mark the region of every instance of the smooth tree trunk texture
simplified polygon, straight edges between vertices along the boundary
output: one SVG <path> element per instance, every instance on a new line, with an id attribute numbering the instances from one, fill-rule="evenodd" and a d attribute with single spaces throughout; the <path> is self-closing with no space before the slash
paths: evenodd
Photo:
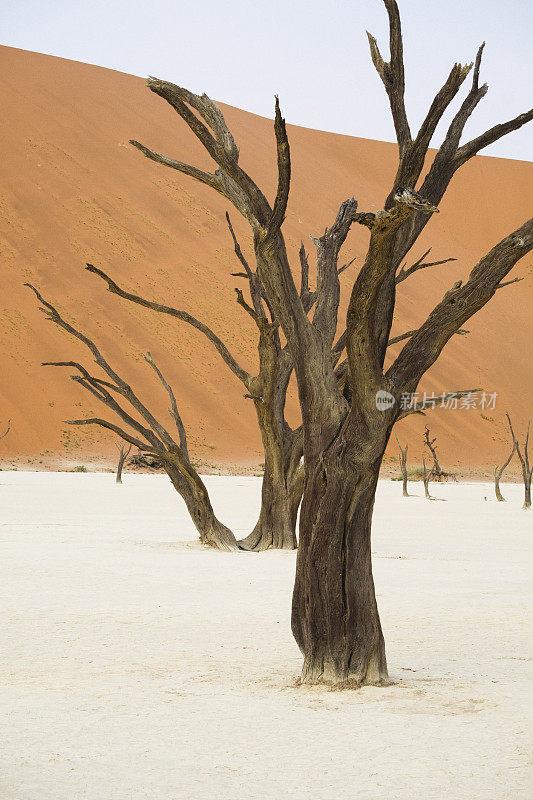
<path id="1" fill-rule="evenodd" d="M 233 204 L 250 226 L 259 278 L 273 323 L 281 326 L 297 379 L 302 421 L 305 474 L 293 606 L 293 631 L 304 658 L 302 683 L 321 682 L 336 686 L 384 683 L 387 679 L 385 652 L 373 585 L 370 549 L 370 525 L 380 465 L 393 425 L 413 410 L 401 410 L 400 397 L 415 392 L 424 375 L 436 361 L 445 345 L 502 287 L 514 282 L 504 280 L 516 263 L 533 248 L 533 220 L 529 220 L 493 247 L 471 270 L 466 280 L 454 283 L 421 326 L 399 338 L 406 342 L 386 371 L 384 366 L 395 310 L 396 288 L 411 271 L 422 269 L 420 257 L 409 271 L 401 265 L 438 207 L 454 174 L 483 148 L 533 119 L 533 110 L 494 127 L 466 143 L 461 142 L 465 124 L 488 89 L 479 83 L 483 46 L 479 48 L 474 65 L 455 64 L 431 104 L 416 136 L 412 134 L 404 103 L 405 84 L 402 34 L 396 0 L 384 0 L 390 27 L 390 61 L 385 63 L 374 37 L 369 35 L 371 57 L 388 95 L 398 143 L 398 169 L 382 210 L 361 212 L 354 197 L 342 203 L 335 221 L 317 241 L 317 289 L 312 318 L 296 285 L 282 230 L 290 192 L 291 162 L 287 129 L 276 97 L 274 126 L 278 175 L 277 193 L 271 202 L 239 163 L 239 150 L 219 108 L 210 98 L 156 78 L 147 79 L 148 88 L 171 105 L 217 164 L 213 173 L 160 154 L 131 139 L 145 156 L 211 187 Z M 353 223 L 369 229 L 368 252 L 352 287 L 345 330 L 334 344 L 339 299 L 339 251 Z M 428 149 L 438 125 L 470 72 L 473 80 L 428 169 L 424 171 Z M 392 397 L 391 405 L 380 402 Z"/>
<path id="2" fill-rule="evenodd" d="M 137 447 L 140 452 L 148 454 L 165 469 L 174 487 L 184 500 L 203 543 L 222 551 L 235 551 L 239 549 L 234 534 L 215 517 L 206 488 L 190 461 L 186 433 L 172 388 L 148 352 L 143 357 L 155 374 L 168 395 L 170 402 L 169 412 L 177 431 L 177 441 L 140 400 L 131 387 L 111 366 L 91 339 L 68 323 L 54 306 L 45 300 L 34 286 L 26 284 L 34 293 L 41 304 L 41 310 L 49 320 L 84 344 L 93 356 L 96 364 L 106 374 L 106 379 L 94 376 L 81 364 L 75 361 L 61 362 L 45 362 L 42 366 L 70 367 L 77 371 L 71 378 L 122 420 L 127 429 L 101 418 L 92 418 L 67 421 L 73 425 L 97 425 L 113 432 L 131 446 Z M 126 407 L 117 400 L 126 401 Z M 128 407 L 138 416 L 132 416 Z"/>

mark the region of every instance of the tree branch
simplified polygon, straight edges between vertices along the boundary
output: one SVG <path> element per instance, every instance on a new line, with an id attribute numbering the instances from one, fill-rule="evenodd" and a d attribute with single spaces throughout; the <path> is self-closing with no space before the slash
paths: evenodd
<path id="1" fill-rule="evenodd" d="M 331 348 L 337 324 L 337 317 L 340 298 L 340 287 L 338 265 L 339 252 L 346 239 L 352 224 L 357 219 L 357 201 L 353 198 L 342 202 L 333 225 L 325 230 L 324 234 L 319 238 L 311 237 L 317 249 L 317 274 L 316 307 L 313 319 L 313 325 L 320 334 L 327 348 Z"/>
<path id="2" fill-rule="evenodd" d="M 479 136 L 460 147 L 457 151 L 455 159 L 457 166 L 461 166 L 463 164 L 475 155 L 482 149 L 495 142 L 504 136 L 513 131 L 518 129 L 533 119 L 533 109 L 529 110 L 506 122 L 496 125 Z"/>
<path id="3" fill-rule="evenodd" d="M 214 102 L 205 95 L 199 96 L 173 84 L 150 76 L 145 82 L 150 90 L 167 101 L 185 122 L 220 168 L 215 174 L 220 184 L 220 189 L 239 211 L 248 218 L 254 227 L 260 226 L 266 231 L 272 214 L 272 210 L 263 194 L 247 173 L 242 170 L 238 164 L 238 149 L 220 111 Z M 199 113 L 204 122 L 193 113 L 191 106 Z"/>
<path id="4" fill-rule="evenodd" d="M 251 377 L 239 364 L 219 337 L 207 326 L 186 312 L 148 300 L 138 295 L 125 291 L 120 287 L 105 273 L 91 264 L 87 264 L 86 269 L 104 280 L 109 285 L 107 290 L 129 301 L 150 309 L 172 316 L 190 325 L 202 333 L 209 339 L 232 372 L 246 386 Z"/>
<path id="5" fill-rule="evenodd" d="M 99 418 L 86 418 L 88 419 L 69 420 L 65 420 L 66 424 L 78 426 L 93 424 L 98 425 L 113 432 L 127 442 L 133 445 L 139 449 L 148 452 L 159 453 L 158 450 L 150 446 L 128 433 L 118 426 L 103 419 Z"/>
<path id="6" fill-rule="evenodd" d="M 179 413 L 175 396 L 171 386 L 165 379 L 162 373 L 154 361 L 149 351 L 142 356 L 149 366 L 153 369 L 169 396 L 171 404 L 170 414 L 174 420 L 178 431 L 180 448 L 188 460 L 189 457 L 186 431 Z"/>
<path id="7" fill-rule="evenodd" d="M 404 95 L 405 91 L 405 83 L 403 57 L 403 48 L 400 17 L 398 8 L 395 0 L 384 0 L 389 19 L 390 62 L 384 62 L 379 50 L 376 39 L 367 32 L 372 60 L 388 95 L 399 148 L 400 160 L 411 142 L 411 135 L 405 107 Z"/>
<path id="8" fill-rule="evenodd" d="M 391 346 L 412 337 L 413 335 L 417 333 L 418 329 L 414 329 L 397 336 L 389 339 L 388 346 Z M 456 333 L 456 335 L 466 335 L 470 333 L 470 331 L 463 329 L 459 329 Z"/>
<path id="9" fill-rule="evenodd" d="M 458 260 L 452 257 L 432 262 L 425 262 L 424 260 L 431 251 L 430 247 L 416 262 L 406 269 L 404 264 L 396 276 L 396 283 L 397 285 L 417 271 L 423 269 L 447 263 Z"/>
<path id="10" fill-rule="evenodd" d="M 394 258 L 397 234 L 401 226 L 418 210 L 430 215 L 438 210 L 410 189 L 399 189 L 395 196 L 395 205 L 391 210 L 378 213 L 372 229 L 367 256 L 354 284 L 348 308 L 346 346 L 353 383 L 353 391 L 363 405 L 369 402 L 369 393 L 377 389 L 382 376 L 382 357 L 376 342 L 375 318 L 380 302 L 380 291 L 388 275 L 394 276 L 395 269 Z"/>
<path id="11" fill-rule="evenodd" d="M 464 323 L 486 304 L 494 294 L 499 284 L 521 258 L 533 249 L 533 219 L 530 219 L 519 228 L 501 241 L 484 256 L 473 269 L 465 285 L 458 281 L 430 314 L 426 321 L 408 341 L 385 376 L 390 379 L 398 391 L 413 391 L 422 376 L 435 361 L 451 336 L 459 330 Z"/>
<path id="12" fill-rule="evenodd" d="M 288 201 L 290 187 L 291 171 L 290 149 L 286 129 L 285 121 L 281 115 L 278 96 L 276 94 L 275 103 L 275 115 L 274 128 L 276 140 L 277 152 L 278 176 L 278 187 L 272 213 L 268 227 L 269 235 L 277 231 L 279 231 L 284 220 Z"/>
<path id="13" fill-rule="evenodd" d="M 525 279 L 522 277 L 518 277 L 511 280 L 505 282 L 501 282 L 496 286 L 496 290 L 498 290 L 505 287 L 515 283 L 520 282 Z"/>
<path id="14" fill-rule="evenodd" d="M 123 391 L 118 387 L 96 378 L 89 373 L 83 366 L 76 362 L 43 362 L 42 366 L 72 367 L 79 370 L 82 375 L 72 375 L 70 379 L 78 383 L 98 400 L 108 407 L 149 442 L 149 446 L 156 449 L 164 446 L 158 438 L 150 429 L 146 428 L 137 420 L 128 413 L 107 390 L 105 387 L 108 387 L 122 395 L 124 395 Z"/>
<path id="15" fill-rule="evenodd" d="M 116 389 L 144 419 L 148 423 L 154 434 L 143 428 L 143 433 L 150 442 L 155 435 L 156 447 L 162 440 L 168 447 L 176 444 L 172 438 L 135 394 L 129 385 L 115 372 L 96 346 L 94 342 L 63 319 L 56 308 L 44 299 L 34 286 L 28 283 L 26 284 L 35 294 L 44 307 L 41 309 L 47 318 L 83 343 L 92 354 L 97 364 L 115 383 Z M 100 384 L 97 389 L 109 398 L 107 402 L 114 402 L 116 406 L 115 410 L 122 415 L 126 413 Z M 130 424 L 140 425 L 129 416 Z M 78 378 L 79 383 L 87 380 L 86 377 Z M 150 437 L 144 432 L 150 433 Z"/>
<path id="16" fill-rule="evenodd" d="M 424 416 L 427 411 L 432 411 L 439 407 L 444 407 L 452 401 L 456 401 L 468 396 L 483 391 L 479 388 L 476 389 L 458 390 L 442 394 L 433 398 L 420 403 L 415 403 L 407 408 L 403 409 L 397 419 L 399 421 L 413 414 L 420 414 Z M 437 440 L 434 438 L 431 445 Z"/>
<path id="17" fill-rule="evenodd" d="M 223 186 L 217 179 L 217 175 L 205 172 L 185 163 L 170 158 L 164 155 L 151 150 L 142 144 L 135 140 L 129 140 L 129 143 L 151 160 L 162 165 L 172 168 L 192 178 L 213 188 L 224 195 Z"/>

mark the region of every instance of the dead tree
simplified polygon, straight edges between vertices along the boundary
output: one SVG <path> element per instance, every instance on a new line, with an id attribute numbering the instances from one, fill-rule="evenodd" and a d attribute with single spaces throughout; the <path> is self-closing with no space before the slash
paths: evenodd
<path id="1" fill-rule="evenodd" d="M 425 498 L 429 500 L 435 499 L 430 495 L 429 488 L 429 483 L 434 474 L 434 469 L 428 470 L 426 466 L 425 457 L 423 457 L 423 481 L 425 493 Z"/>
<path id="2" fill-rule="evenodd" d="M 126 449 L 125 445 L 117 446 L 119 454 L 119 458 L 117 467 L 116 478 L 116 484 L 122 484 L 122 473 L 125 461 L 131 451 L 132 445 L 130 444 Z"/>
<path id="3" fill-rule="evenodd" d="M 231 276 L 248 279 L 250 299 L 249 304 L 240 289 L 236 289 L 237 302 L 254 321 L 258 332 L 259 369 L 257 375 L 252 375 L 242 368 L 219 337 L 206 325 L 186 312 L 147 299 L 122 289 L 107 273 L 88 263 L 86 269 L 104 280 L 109 291 L 128 301 L 185 322 L 204 334 L 213 345 L 228 368 L 242 383 L 246 390 L 245 397 L 253 401 L 264 449 L 264 470 L 259 518 L 251 534 L 239 543 L 242 549 L 261 551 L 271 548 L 293 549 L 297 546 L 296 527 L 297 514 L 303 491 L 304 476 L 303 457 L 303 426 L 292 429 L 284 418 L 288 386 L 294 368 L 289 344 L 282 345 L 279 328 L 256 270 L 252 269 L 241 248 L 228 213 L 226 219 L 231 236 L 235 253 L 243 271 Z M 320 237 L 311 237 L 317 252 L 317 268 L 320 281 L 320 262 L 334 252 L 336 257 L 345 239 L 351 225 L 349 217 L 353 201 L 348 201 L 341 206 L 334 224 Z M 307 253 L 302 243 L 299 252 L 300 281 L 299 296 L 306 314 L 310 313 L 315 305 L 319 288 L 311 290 L 309 284 L 309 263 Z M 343 350 L 342 336 L 332 347 L 332 360 L 336 365 Z M 338 269 L 338 275 L 345 271 L 354 261 L 350 261 Z M 330 300 L 337 309 L 340 297 L 340 292 Z M 343 373 L 342 366 L 338 374 L 341 381 Z"/>
<path id="4" fill-rule="evenodd" d="M 154 372 L 168 395 L 170 402 L 169 412 L 177 430 L 177 441 L 140 400 L 131 387 L 110 365 L 93 341 L 66 321 L 52 304 L 46 301 L 35 287 L 30 284 L 25 284 L 33 291 L 41 304 L 41 310 L 49 320 L 84 344 L 92 354 L 96 363 L 109 380 L 92 375 L 83 365 L 75 361 L 57 362 L 44 362 L 42 366 L 69 367 L 77 372 L 70 377 L 122 420 L 127 429 L 101 418 L 80 419 L 66 421 L 72 425 L 97 425 L 115 433 L 127 443 L 157 459 L 167 473 L 174 487 L 183 499 L 203 543 L 220 550 L 237 550 L 238 546 L 233 533 L 217 519 L 213 511 L 206 487 L 190 461 L 186 433 L 173 391 L 149 353 L 143 356 L 146 362 Z M 121 398 L 127 405 L 121 404 L 117 398 Z M 127 409 L 128 404 L 136 417 Z"/>
<path id="5" fill-rule="evenodd" d="M 501 493 L 500 488 L 500 481 L 504 471 L 507 467 L 511 461 L 516 450 L 516 442 L 513 435 L 513 440 L 511 453 L 505 462 L 501 467 L 495 467 L 494 472 L 494 477 L 495 493 L 497 501 L 501 502 L 505 502 L 505 499 Z M 508 420 L 510 425 L 510 419 Z"/>
<path id="6" fill-rule="evenodd" d="M 10 432 L 11 420 L 8 420 L 6 431 L 2 434 L 0 436 L 0 440 L 6 437 L 9 432 Z"/>
<path id="7" fill-rule="evenodd" d="M 408 443 L 403 449 L 397 436 L 396 437 L 399 449 L 399 461 L 402 475 L 403 487 L 403 497 L 409 497 L 408 488 L 408 483 L 407 460 Z"/>
<path id="8" fill-rule="evenodd" d="M 308 317 L 292 273 L 282 229 L 289 196 L 291 172 L 290 150 L 286 127 L 276 98 L 274 126 L 279 183 L 272 203 L 239 163 L 239 150 L 218 106 L 205 95 L 200 96 L 158 78 L 147 79 L 148 88 L 171 105 L 201 143 L 217 166 L 211 173 L 158 153 L 135 141 L 131 143 L 150 159 L 208 185 L 232 203 L 250 225 L 259 280 L 290 350 L 298 386 L 304 438 L 305 485 L 300 512 L 300 534 L 292 612 L 292 630 L 304 657 L 301 682 L 341 685 L 376 684 L 387 680 L 385 649 L 375 595 L 371 564 L 370 529 L 379 470 L 394 424 L 403 416 L 398 402 L 403 393 L 413 393 L 450 338 L 491 299 L 515 264 L 533 248 L 533 220 L 528 221 L 497 244 L 473 267 L 466 282 L 456 282 L 407 341 L 387 371 L 383 367 L 394 315 L 397 271 L 439 204 L 455 172 L 485 147 L 533 118 L 533 110 L 495 127 L 461 145 L 464 125 L 488 89 L 479 85 L 482 46 L 473 65 L 455 65 L 434 99 L 417 134 L 412 135 L 405 108 L 403 50 L 399 13 L 395 0 L 384 0 L 390 23 L 390 62 L 384 62 L 375 39 L 369 36 L 372 59 L 389 97 L 399 148 L 399 167 L 382 211 L 359 211 L 355 200 L 346 201 L 345 224 L 361 224 L 369 230 L 369 249 L 352 288 L 342 343 L 347 355 L 343 386 L 339 382 L 332 350 L 339 288 L 337 248 L 325 248 L 318 262 L 317 297 L 312 321 Z M 441 118 L 471 71 L 472 83 L 427 172 L 423 173 L 430 143 Z M 387 392 L 396 400 L 385 410 L 377 409 L 376 392 Z"/>
<path id="9" fill-rule="evenodd" d="M 509 414 L 506 414 L 513 440 L 514 447 L 517 453 L 521 464 L 524 486 L 524 499 L 523 510 L 531 509 L 531 487 L 533 472 L 533 466 L 530 466 L 528 449 L 529 439 L 530 421 L 528 421 L 527 429 L 522 452 L 519 442 L 514 432 Z"/>
<path id="10" fill-rule="evenodd" d="M 430 434 L 428 426 L 425 424 L 424 445 L 429 449 L 433 459 L 433 467 L 431 471 L 433 477 L 438 481 L 448 480 L 450 478 L 457 482 L 457 477 L 454 473 L 445 472 L 440 466 L 436 452 L 435 441 L 436 443 L 436 437 L 431 440 L 429 439 Z"/>

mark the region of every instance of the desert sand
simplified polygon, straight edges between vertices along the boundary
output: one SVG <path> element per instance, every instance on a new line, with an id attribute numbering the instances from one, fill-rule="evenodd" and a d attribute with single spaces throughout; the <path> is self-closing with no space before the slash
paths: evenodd
<path id="1" fill-rule="evenodd" d="M 123 486 L 115 486 L 112 474 L 0 473 L 1 518 L 1 731 L 0 797 L 12 800 L 260 800 L 356 797 L 361 800 L 524 800 L 531 797 L 528 768 L 528 674 L 526 615 L 530 581 L 532 514 L 521 510 L 522 488 L 511 484 L 503 487 L 509 503 L 495 503 L 490 484 L 438 485 L 432 493 L 447 502 L 425 502 L 420 483 L 410 485 L 415 497 L 402 500 L 400 483 L 381 481 L 376 501 L 373 548 L 376 585 L 393 685 L 341 693 L 295 685 L 302 660 L 290 632 L 290 604 L 295 552 L 223 554 L 199 547 L 184 505 L 163 476 L 125 475 Z M 248 532 L 258 510 L 260 481 L 252 477 L 207 477 L 216 512 L 240 535 Z"/>
<path id="2" fill-rule="evenodd" d="M 196 314 L 221 335 L 246 368 L 254 369 L 257 355 L 254 325 L 235 302 L 236 264 L 224 219 L 226 204 L 217 194 L 185 177 L 147 161 L 127 142 L 132 137 L 168 155 L 208 168 L 208 160 L 188 129 L 164 102 L 149 92 L 140 78 L 89 65 L 0 46 L 3 157 L 0 167 L 0 251 L 2 256 L 0 322 L 2 340 L 0 420 L 13 419 L 13 432 L 1 443 L 0 458 L 32 467 L 110 464 L 116 455 L 113 440 L 99 429 L 70 429 L 63 421 L 95 411 L 82 390 L 57 370 L 41 369 L 41 361 L 87 357 L 83 350 L 45 322 L 23 282 L 33 280 L 62 311 L 86 330 L 163 415 L 167 404 L 138 353 L 149 348 L 175 387 L 183 417 L 191 433 L 191 449 L 204 470 L 257 468 L 263 459 L 253 410 L 239 383 L 226 369 L 208 343 L 192 329 L 132 306 L 106 293 L 100 281 L 82 270 L 86 260 L 102 267 L 126 287 Z M 525 280 L 500 292 L 469 324 L 470 336 L 454 338 L 421 387 L 431 393 L 478 387 L 499 394 L 496 409 L 435 413 L 433 423 L 444 467 L 465 472 L 481 466 L 486 474 L 507 456 L 508 440 L 503 414 L 509 409 L 520 431 L 532 414 L 533 365 L 522 343 L 532 337 L 533 263 L 529 256 L 514 271 Z M 399 287 L 398 316 L 392 335 L 415 328 L 453 282 L 463 277 L 490 247 L 530 217 L 533 195 L 533 163 L 477 156 L 453 181 L 440 209 L 414 249 L 413 261 L 431 246 L 434 259 L 455 257 L 458 261 L 414 275 Z M 293 185 L 284 231 L 293 263 L 302 239 L 313 250 L 309 234 L 320 234 L 333 220 L 341 201 L 354 195 L 363 210 L 378 211 L 389 191 L 396 164 L 396 147 L 390 144 L 289 126 L 293 165 Z M 276 189 L 272 121 L 223 105 L 241 151 L 241 162 L 271 197 Z M 365 252 L 369 232 L 356 226 L 343 249 L 346 261 L 356 256 L 358 262 L 344 274 L 341 316 L 345 313 L 347 292 Z M 410 459 L 421 463 L 423 419 L 403 421 L 397 433 L 410 443 Z M 234 222 L 248 254 L 249 232 L 234 213 Z M 294 391 L 290 403 L 290 419 L 298 418 Z M 387 104 L 384 92 L 375 101 Z M 387 458 L 397 454 L 394 442 Z M 179 76 L 160 76 L 179 82 Z M 352 102 L 357 103 L 356 81 Z"/>

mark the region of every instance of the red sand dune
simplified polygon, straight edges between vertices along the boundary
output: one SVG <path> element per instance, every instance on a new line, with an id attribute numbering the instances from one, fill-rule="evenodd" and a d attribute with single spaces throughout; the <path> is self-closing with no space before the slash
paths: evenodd
<path id="1" fill-rule="evenodd" d="M 94 427 L 71 428 L 62 421 L 98 410 L 96 404 L 59 369 L 39 367 L 41 360 L 77 359 L 89 362 L 83 348 L 46 322 L 24 282 L 32 281 L 73 320 L 89 333 L 161 415 L 167 412 L 165 398 L 138 353 L 149 348 L 174 386 L 197 459 L 203 464 L 228 469 L 257 467 L 262 458 L 253 410 L 241 387 L 202 336 L 185 325 L 136 308 L 104 291 L 103 283 L 82 269 L 86 260 L 102 267 L 128 288 L 192 312 L 212 326 L 250 370 L 256 364 L 255 329 L 235 300 L 235 260 L 224 220 L 227 203 L 209 189 L 143 158 L 128 142 L 131 137 L 179 159 L 207 167 L 209 161 L 184 124 L 164 102 L 149 92 L 140 78 L 72 61 L 1 47 L 2 138 L 0 246 L 2 255 L 0 327 L 3 341 L 0 420 L 12 419 L 12 431 L 0 444 L 3 467 L 12 461 L 29 466 L 109 463 L 116 458 L 112 436 Z M 422 385 L 427 392 L 480 387 L 499 394 L 495 410 L 438 411 L 430 416 L 432 429 L 438 435 L 443 466 L 477 473 L 505 457 L 509 439 L 502 419 L 508 409 L 521 430 L 533 412 L 533 369 L 529 344 L 532 332 L 533 268 L 529 256 L 514 271 L 525 280 L 501 291 L 469 325 L 470 336 L 455 337 Z M 531 215 L 533 163 L 477 156 L 455 179 L 440 209 L 414 250 L 413 261 L 431 245 L 434 258 L 456 257 L 458 262 L 417 274 L 400 286 L 394 334 L 417 326 L 455 280 L 464 277 L 484 252 Z M 294 263 L 300 241 L 320 232 L 331 222 L 341 201 L 354 194 L 362 209 L 380 209 L 395 171 L 396 149 L 390 144 L 289 126 L 295 177 L 284 231 Z M 222 107 L 241 150 L 242 163 L 271 196 L 276 186 L 272 122 L 241 110 Z M 423 418 L 417 416 L 398 425 L 398 436 L 410 443 L 410 463 L 421 463 Z M 351 232 L 344 257 L 362 259 L 369 232 L 358 227 Z M 233 212 L 235 225 L 249 251 L 246 225 Z M 344 305 L 356 265 L 344 274 Z M 290 407 L 293 418 L 298 407 L 292 397 Z"/>

